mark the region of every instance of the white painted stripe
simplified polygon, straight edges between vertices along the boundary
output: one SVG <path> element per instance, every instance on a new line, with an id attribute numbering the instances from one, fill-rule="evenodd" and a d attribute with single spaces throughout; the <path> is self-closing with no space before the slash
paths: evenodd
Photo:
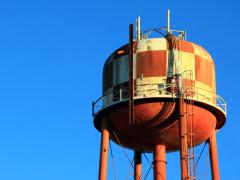
<path id="1" fill-rule="evenodd" d="M 202 47 L 196 44 L 192 43 L 194 50 L 194 54 L 199 56 L 206 60 L 208 60 L 213 61 L 211 56 L 210 55 L 207 51 L 208 50 L 206 50 Z"/>
<path id="2" fill-rule="evenodd" d="M 152 38 L 150 39 L 142 39 L 137 42 L 137 52 L 149 51 L 160 50 L 167 50 L 167 40 L 164 38 Z"/>

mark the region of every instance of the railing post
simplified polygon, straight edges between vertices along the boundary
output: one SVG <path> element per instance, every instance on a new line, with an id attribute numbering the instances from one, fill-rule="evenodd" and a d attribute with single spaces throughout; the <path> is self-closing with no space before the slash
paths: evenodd
<path id="1" fill-rule="evenodd" d="M 119 100 L 122 101 L 122 89 L 120 89 L 119 92 Z"/>
<path id="2" fill-rule="evenodd" d="M 197 100 L 199 100 L 198 93 L 199 95 L 198 89 L 197 87 Z"/>
<path id="3" fill-rule="evenodd" d="M 146 98 L 146 86 L 144 86 L 144 95 Z"/>

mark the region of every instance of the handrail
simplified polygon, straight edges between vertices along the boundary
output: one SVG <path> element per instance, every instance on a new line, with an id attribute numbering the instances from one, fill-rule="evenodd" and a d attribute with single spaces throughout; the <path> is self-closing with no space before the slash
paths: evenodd
<path id="1" fill-rule="evenodd" d="M 159 84 L 156 83 L 152 84 L 147 84 L 137 85 L 135 86 L 134 95 L 134 99 L 138 99 L 152 97 L 176 98 L 178 97 L 178 93 L 177 89 L 176 84 L 172 83 L 165 83 Z M 204 102 L 212 105 L 220 109 L 226 114 L 227 109 L 227 105 L 224 99 L 220 96 L 215 93 L 205 89 L 199 87 L 191 86 L 184 86 L 182 91 L 185 99 L 185 95 L 189 95 L 190 93 L 192 100 L 194 100 Z M 93 100 L 92 107 L 92 115 L 95 116 L 99 111 L 108 106 L 124 101 L 128 100 L 128 87 L 124 87 L 126 88 L 112 90 L 106 93 L 95 101 L 95 103 Z M 104 100 L 107 101 L 110 95 L 112 103 L 105 103 L 104 105 Z"/>

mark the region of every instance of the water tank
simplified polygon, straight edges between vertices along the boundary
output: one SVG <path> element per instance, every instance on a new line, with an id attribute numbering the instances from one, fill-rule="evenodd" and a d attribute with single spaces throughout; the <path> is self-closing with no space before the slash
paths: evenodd
<path id="1" fill-rule="evenodd" d="M 175 42 L 171 42 L 168 37 L 160 38 L 143 38 L 134 42 L 133 68 L 134 72 L 134 124 L 129 126 L 128 93 L 129 71 L 128 65 L 129 63 L 129 44 L 125 45 L 114 51 L 107 59 L 103 68 L 103 83 L 102 96 L 94 104 L 94 125 L 101 132 L 101 123 L 103 119 L 108 119 L 110 138 L 117 143 L 128 148 L 141 151 L 153 151 L 155 144 L 165 144 L 167 151 L 175 151 L 180 149 L 178 119 L 179 119 L 177 111 L 178 107 L 177 99 L 178 95 L 176 84 L 177 79 L 176 76 L 177 72 L 181 72 L 181 86 L 185 104 L 185 109 L 188 132 L 194 132 L 194 146 L 199 144 L 208 139 L 211 133 L 215 129 L 219 129 L 224 125 L 226 118 L 226 109 L 225 104 L 222 98 L 216 94 L 216 85 L 214 61 L 208 52 L 202 47 L 194 43 L 177 38 Z"/>

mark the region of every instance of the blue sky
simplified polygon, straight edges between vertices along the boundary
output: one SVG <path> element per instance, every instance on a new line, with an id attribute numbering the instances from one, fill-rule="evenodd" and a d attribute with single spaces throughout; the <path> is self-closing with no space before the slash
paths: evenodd
<path id="1" fill-rule="evenodd" d="M 80 1 L 74 0 L 56 1 L 52 0 L 30 1 L 25 0 L 19 1 L 9 0 L 0 2 L 0 157 L 0 179 L 7 180 L 74 180 L 97 179 L 99 154 L 100 134 L 94 128 L 91 115 L 91 101 L 98 98 L 101 94 L 101 79 L 102 67 L 107 56 L 114 50 L 128 41 L 128 24 L 134 22 L 139 14 L 142 18 L 142 29 L 148 29 L 154 27 L 165 26 L 165 13 L 168 8 L 172 11 L 172 28 L 186 29 L 188 34 L 188 40 L 198 43 L 207 49 L 215 60 L 217 75 L 217 92 L 224 97 L 228 104 L 227 122 L 223 129 L 217 134 L 219 161 L 222 179 L 239 180 L 239 159 L 238 151 L 240 147 L 239 134 L 240 130 L 239 115 L 240 99 L 239 90 L 239 41 L 240 21 L 239 2 L 235 0 L 221 1 L 191 1 L 141 0 L 123 1 L 97 0 Z M 129 165 L 119 146 L 113 145 L 113 149 L 117 171 L 118 179 L 126 179 Z M 167 154 L 167 179 L 175 180 L 179 179 L 179 157 L 178 153 Z M 202 178 L 205 166 L 205 159 L 200 162 L 199 173 Z M 113 179 L 113 172 L 109 155 L 109 179 Z M 144 159 L 144 174 L 148 168 L 148 163 Z M 209 164 L 206 172 L 210 180 Z M 127 151 L 128 155 L 132 158 L 132 151 Z M 147 179 L 152 179 L 152 172 Z M 200 145 L 197 151 L 202 150 Z M 152 155 L 147 155 L 150 159 Z"/>

